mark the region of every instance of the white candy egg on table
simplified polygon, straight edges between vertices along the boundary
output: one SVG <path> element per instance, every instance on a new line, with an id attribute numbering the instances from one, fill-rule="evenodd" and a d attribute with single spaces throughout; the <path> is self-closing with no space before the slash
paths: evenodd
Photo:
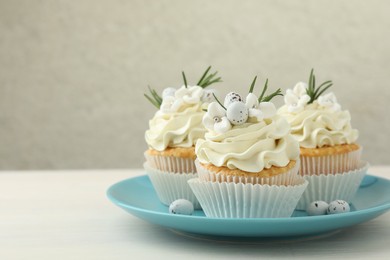
<path id="1" fill-rule="evenodd" d="M 229 121 L 234 125 L 239 125 L 243 124 L 247 121 L 248 117 L 248 109 L 244 103 L 240 102 L 232 102 L 227 108 L 226 114 Z"/>
<path id="2" fill-rule="evenodd" d="M 327 210 L 327 214 L 334 214 L 350 212 L 350 207 L 348 203 L 346 201 L 342 200 L 337 200 L 330 202 Z"/>
<path id="3" fill-rule="evenodd" d="M 243 100 L 241 96 L 239 94 L 234 92 L 231 92 L 227 94 L 224 101 L 224 107 L 226 108 L 231 104 L 235 102 L 243 102 Z"/>
<path id="4" fill-rule="evenodd" d="M 193 203 L 185 199 L 179 199 L 172 202 L 169 207 L 169 213 L 174 214 L 188 215 L 192 215 L 194 211 L 194 208 Z"/>
<path id="5" fill-rule="evenodd" d="M 307 214 L 310 216 L 326 215 L 329 205 L 327 202 L 323 201 L 313 201 L 313 202 L 309 204 L 309 205 L 306 209 Z"/>

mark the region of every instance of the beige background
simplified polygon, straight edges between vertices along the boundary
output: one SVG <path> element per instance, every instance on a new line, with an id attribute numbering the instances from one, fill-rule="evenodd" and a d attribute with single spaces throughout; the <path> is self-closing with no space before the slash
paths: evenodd
<path id="1" fill-rule="evenodd" d="M 189 81 L 193 83 L 207 66 L 211 65 L 219 71 L 225 82 L 218 86 L 221 96 L 232 89 L 245 93 L 254 75 L 259 75 L 261 83 L 267 76 L 270 80 L 270 87 L 286 89 L 299 80 L 306 80 L 310 69 L 314 66 L 318 80 L 333 79 L 333 89 L 343 107 L 351 111 L 354 127 L 360 130 L 360 143 L 365 146 L 364 157 L 373 164 L 388 164 L 390 122 L 388 114 L 390 93 L 389 79 L 390 59 L 390 1 L 159 1 L 142 0 L 138 1 L 8 1 L 0 0 L 0 169 L 121 168 L 141 167 L 146 146 L 143 135 L 155 110 L 143 97 L 148 84 L 162 92 L 163 87 L 181 85 L 181 70 L 185 70 Z"/>

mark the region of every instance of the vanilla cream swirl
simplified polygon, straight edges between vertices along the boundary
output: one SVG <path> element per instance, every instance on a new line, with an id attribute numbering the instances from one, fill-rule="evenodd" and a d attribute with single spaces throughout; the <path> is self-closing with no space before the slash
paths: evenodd
<path id="1" fill-rule="evenodd" d="M 299 156 L 299 146 L 297 141 L 289 134 L 290 128 L 288 122 L 283 118 L 277 115 L 273 117 L 257 123 L 246 123 L 239 126 L 235 126 L 229 131 L 222 133 L 216 133 L 212 131 L 206 133 L 205 139 L 199 139 L 196 144 L 196 152 L 198 160 L 202 163 L 209 163 L 219 167 L 224 165 L 230 169 L 238 169 L 249 172 L 259 172 L 266 168 L 270 168 L 273 166 L 284 167 L 292 160 L 297 160 Z"/>
<path id="2" fill-rule="evenodd" d="M 191 105 L 187 105 L 180 110 L 180 112 L 166 113 L 162 112 L 161 110 L 157 111 L 153 118 L 149 122 L 149 128 L 145 133 L 145 139 L 150 148 L 160 151 L 164 151 L 167 147 L 193 147 L 198 139 L 203 138 L 206 131 L 202 124 L 202 119 L 204 112 L 202 109 L 202 103 L 200 102 L 197 104 Z"/>
<path id="3" fill-rule="evenodd" d="M 342 144 L 350 144 L 355 142 L 358 137 L 358 131 L 352 128 L 350 123 L 351 119 L 350 113 L 346 110 L 342 111 L 335 111 L 326 108 L 320 107 L 316 101 L 313 103 L 308 105 L 301 111 L 297 113 L 291 113 L 287 111 L 287 106 L 283 106 L 279 109 L 278 114 L 286 118 L 291 126 L 291 133 L 298 141 L 301 147 L 308 148 L 319 148 L 325 146 L 332 146 Z"/>

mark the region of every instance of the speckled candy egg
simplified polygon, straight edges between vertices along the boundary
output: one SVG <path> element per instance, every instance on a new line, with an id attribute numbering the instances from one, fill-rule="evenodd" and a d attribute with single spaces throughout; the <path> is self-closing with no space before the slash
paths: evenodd
<path id="1" fill-rule="evenodd" d="M 315 201 L 311 203 L 310 203 L 308 207 L 307 206 L 306 211 L 309 216 L 313 216 L 324 215 L 328 212 L 327 211 L 329 204 L 324 201 Z"/>
<path id="2" fill-rule="evenodd" d="M 227 117 L 231 124 L 236 125 L 240 125 L 246 122 L 248 118 L 248 109 L 244 103 L 240 102 L 233 102 L 227 107 L 227 111 L 226 113 Z"/>
<path id="3" fill-rule="evenodd" d="M 337 200 L 330 202 L 327 210 L 327 214 L 334 214 L 350 212 L 350 207 L 348 203 L 346 201 L 342 200 Z"/>
<path id="4" fill-rule="evenodd" d="M 233 92 L 231 92 L 227 94 L 224 101 L 224 107 L 227 108 L 231 104 L 235 102 L 243 102 L 243 100 L 241 96 L 237 93 Z"/>
<path id="5" fill-rule="evenodd" d="M 169 213 L 174 214 L 188 215 L 192 215 L 194 211 L 194 207 L 192 203 L 189 201 L 185 199 L 179 199 L 172 202 L 169 207 Z"/>

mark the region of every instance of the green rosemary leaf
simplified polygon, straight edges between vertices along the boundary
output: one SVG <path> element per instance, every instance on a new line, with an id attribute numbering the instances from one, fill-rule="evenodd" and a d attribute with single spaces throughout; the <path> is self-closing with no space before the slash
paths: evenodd
<path id="1" fill-rule="evenodd" d="M 259 104 L 261 102 L 266 91 L 268 87 L 268 80 L 267 78 L 261 94 L 259 98 L 258 99 Z"/>
<path id="2" fill-rule="evenodd" d="M 281 94 L 281 90 L 280 88 L 278 89 L 273 93 L 263 98 L 262 99 L 260 102 L 268 102 L 274 98 L 276 96 L 283 96 L 282 92 Z"/>
<path id="3" fill-rule="evenodd" d="M 214 83 L 217 83 L 222 82 L 220 77 L 218 78 L 213 80 L 208 82 L 208 84 L 204 87 L 206 87 Z"/>
<path id="4" fill-rule="evenodd" d="M 152 104 L 158 108 L 160 108 L 162 102 L 162 98 L 160 97 L 156 91 L 149 86 L 148 87 L 149 91 L 151 96 L 147 95 L 148 94 L 144 94 L 144 95 Z"/>
<path id="5" fill-rule="evenodd" d="M 162 100 L 162 99 L 154 89 L 150 89 L 152 88 L 149 86 L 148 86 L 150 93 L 154 99 L 158 104 L 161 104 Z"/>
<path id="6" fill-rule="evenodd" d="M 158 108 L 156 109 L 160 109 L 160 105 L 157 103 L 156 102 L 156 101 L 146 94 L 143 95 L 156 107 Z"/>
<path id="7" fill-rule="evenodd" d="M 184 71 L 182 71 L 182 75 L 184 82 L 185 87 L 187 88 L 188 87 L 186 77 Z"/>
<path id="8" fill-rule="evenodd" d="M 203 85 L 208 83 L 215 75 L 211 74 L 207 76 L 202 80 L 202 81 L 199 86 L 203 86 Z"/>
<path id="9" fill-rule="evenodd" d="M 315 79 L 315 75 L 313 74 L 312 80 L 312 84 L 313 88 L 312 86 L 312 90 L 315 94 L 315 84 L 316 80 Z"/>
<path id="10" fill-rule="evenodd" d="M 316 82 L 314 73 L 314 69 L 312 69 L 310 73 L 308 86 L 306 90 L 307 95 L 310 97 L 308 104 L 310 104 L 312 103 L 328 89 L 333 85 L 332 81 L 329 80 L 324 82 L 317 87 L 315 86 Z"/>
<path id="11" fill-rule="evenodd" d="M 325 91 L 333 85 L 331 82 L 330 84 L 325 87 L 317 94 L 316 93 L 315 99 L 319 99 L 317 98 L 322 95 Z"/>
<path id="12" fill-rule="evenodd" d="M 220 106 L 226 110 L 226 109 L 223 105 L 218 99 L 215 95 L 216 94 L 212 93 L 215 99 Z"/>
<path id="13" fill-rule="evenodd" d="M 309 79 L 310 79 L 309 84 L 312 92 L 313 92 L 315 87 L 313 83 L 314 70 L 312 67 L 311 71 Z"/>
<path id="14" fill-rule="evenodd" d="M 211 66 L 210 65 L 202 76 L 200 80 L 199 80 L 197 85 L 203 88 L 205 88 L 210 85 L 215 83 L 222 82 L 221 79 L 221 77 L 215 78 L 218 72 L 217 71 L 213 73 L 209 74 L 208 74 L 211 68 Z"/>
<path id="15" fill-rule="evenodd" d="M 258 101 L 259 103 L 264 102 L 268 102 L 272 100 L 275 96 L 283 96 L 283 95 L 280 88 L 278 89 L 274 92 L 269 95 L 265 96 L 264 96 L 268 88 L 268 79 L 266 79 L 266 81 L 264 85 L 263 89 L 260 96 L 259 95 Z M 254 83 L 252 87 L 251 85 L 251 90 L 253 90 Z M 254 82 L 256 79 L 255 77 L 255 79 Z"/>
<path id="16" fill-rule="evenodd" d="M 207 74 L 211 68 L 211 66 L 209 66 L 203 74 L 199 81 L 198 81 L 197 85 L 200 86 L 200 85 L 205 77 L 206 77 Z"/>
<path id="17" fill-rule="evenodd" d="M 257 77 L 256 75 L 250 87 L 249 93 L 252 93 L 257 79 Z"/>
<path id="18" fill-rule="evenodd" d="M 332 83 L 332 81 L 331 80 L 323 82 L 319 87 L 318 85 L 316 92 L 315 90 L 315 94 L 325 85 L 330 84 L 328 83 Z"/>
<path id="19" fill-rule="evenodd" d="M 211 80 L 216 76 L 217 72 L 215 72 L 211 74 L 204 78 L 204 79 L 201 84 L 203 84 L 207 83 Z"/>

